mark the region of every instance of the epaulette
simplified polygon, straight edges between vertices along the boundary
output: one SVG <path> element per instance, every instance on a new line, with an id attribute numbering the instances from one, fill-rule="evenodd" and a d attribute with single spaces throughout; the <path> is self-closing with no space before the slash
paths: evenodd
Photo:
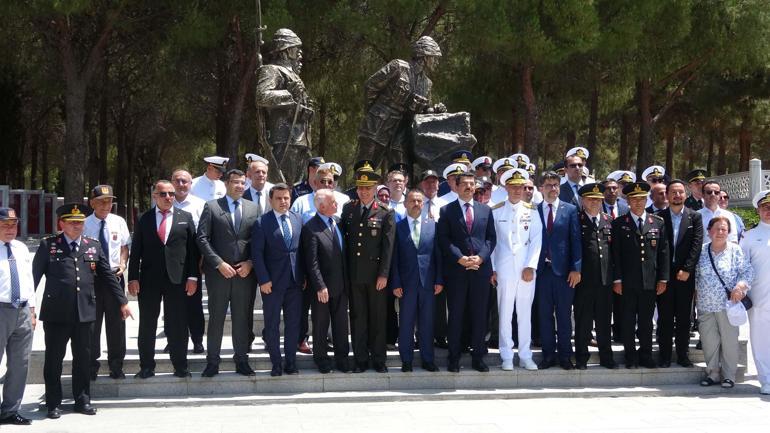
<path id="1" fill-rule="evenodd" d="M 500 202 L 491 207 L 492 210 L 495 210 L 500 208 L 504 206 L 505 202 L 503 201 L 504 202 Z"/>
<path id="2" fill-rule="evenodd" d="M 524 202 L 523 205 L 529 209 L 534 209 L 537 207 L 533 204 L 528 202 Z"/>
<path id="3" fill-rule="evenodd" d="M 665 221 L 664 220 L 662 217 L 656 214 L 647 214 L 653 217 L 661 222 Z"/>
<path id="4" fill-rule="evenodd" d="M 390 211 L 391 209 L 392 208 L 388 205 L 378 200 L 377 199 L 378 206 L 382 208 L 382 209 L 386 211 Z"/>

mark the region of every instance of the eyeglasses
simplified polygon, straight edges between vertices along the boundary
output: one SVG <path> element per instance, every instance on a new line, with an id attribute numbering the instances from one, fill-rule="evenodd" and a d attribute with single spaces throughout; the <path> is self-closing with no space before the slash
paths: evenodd
<path id="1" fill-rule="evenodd" d="M 542 188 L 545 189 L 555 189 L 560 188 L 560 185 L 558 184 L 553 184 L 545 183 L 547 184 L 543 184 Z"/>
<path id="2" fill-rule="evenodd" d="M 319 180 L 318 182 L 323 185 L 333 185 L 334 183 L 334 181 L 330 179 L 321 179 L 323 180 Z"/>
<path id="3" fill-rule="evenodd" d="M 173 192 L 156 192 L 156 194 L 160 197 L 173 197 L 175 193 Z"/>
<path id="4" fill-rule="evenodd" d="M 718 190 L 710 190 L 708 191 L 704 191 L 704 194 L 709 195 L 718 195 L 722 192 Z"/>
<path id="5" fill-rule="evenodd" d="M 580 163 L 574 163 L 567 166 L 570 168 L 582 168 L 584 165 Z"/>

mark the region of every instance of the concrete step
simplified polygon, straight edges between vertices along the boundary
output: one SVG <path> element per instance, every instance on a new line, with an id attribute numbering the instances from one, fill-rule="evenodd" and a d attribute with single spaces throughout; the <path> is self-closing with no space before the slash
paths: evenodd
<path id="1" fill-rule="evenodd" d="M 249 364 L 257 370 L 270 370 L 272 364 L 263 342 L 257 339 L 249 356 Z M 44 351 L 40 349 L 32 350 L 27 383 L 43 383 L 43 369 Z M 160 338 L 156 345 L 156 373 L 173 373 L 173 368 L 168 354 L 161 352 L 165 344 L 165 339 Z M 232 359 L 233 351 L 230 339 L 225 337 L 220 355 L 222 359 L 220 369 L 224 371 L 234 371 L 235 367 Z M 128 377 L 140 370 L 138 350 L 129 347 L 124 362 L 124 371 Z M 188 365 L 191 372 L 200 372 L 206 367 L 206 354 L 193 354 L 191 345 L 188 354 Z M 315 366 L 312 355 L 297 353 L 297 366 L 301 369 L 315 370 Z M 401 361 L 397 350 L 387 351 L 387 358 L 386 365 L 392 369 L 400 369 Z M 690 359 L 694 362 L 704 362 L 703 351 L 695 349 L 697 341 L 693 338 L 689 352 Z M 435 348 L 435 362 L 441 367 L 446 367 L 447 350 Z M 500 366 L 499 351 L 491 348 L 486 358 L 487 364 Z M 742 339 L 739 343 L 739 363 L 746 365 L 747 347 L 747 341 Z M 623 345 L 613 345 L 613 351 L 616 362 L 622 364 L 624 359 Z M 591 355 L 589 364 L 599 364 L 598 349 L 590 347 Z M 71 372 L 71 356 L 67 356 L 64 361 L 63 373 Z M 106 352 L 101 357 L 102 366 L 100 372 L 105 375 L 109 373 L 106 363 Z M 461 365 L 470 369 L 471 357 L 466 355 L 461 358 Z M 543 358 L 540 349 L 533 349 L 533 358 L 537 362 Z M 419 368 L 420 362 L 419 351 L 414 352 L 414 366 Z M 655 347 L 654 354 L 657 360 L 657 351 Z M 104 376 L 105 380 L 110 380 L 108 376 Z"/>
<path id="2" fill-rule="evenodd" d="M 432 373 L 417 369 L 411 374 L 393 370 L 383 374 L 372 372 L 357 374 L 335 372 L 328 374 L 321 374 L 314 370 L 301 370 L 300 374 L 292 376 L 271 377 L 268 371 L 258 371 L 255 377 L 245 377 L 232 372 L 223 372 L 213 378 L 203 378 L 196 374 L 190 378 L 177 378 L 169 374 L 161 374 L 149 379 L 135 379 L 131 377 L 124 380 L 99 379 L 91 384 L 91 394 L 95 399 L 110 398 L 138 398 L 168 396 L 175 398 L 190 396 L 318 393 L 333 392 L 399 392 L 423 390 L 480 390 L 560 388 L 635 387 L 654 387 L 672 385 L 695 385 L 703 376 L 702 365 L 690 368 L 674 367 L 667 369 L 610 370 L 594 366 L 584 371 L 553 369 L 532 372 L 517 368 L 512 373 L 493 368 L 486 374 L 463 368 L 459 374 L 443 371 Z M 63 376 L 64 395 L 70 395 L 70 377 Z M 738 381 L 743 379 L 745 367 L 739 366 Z"/>

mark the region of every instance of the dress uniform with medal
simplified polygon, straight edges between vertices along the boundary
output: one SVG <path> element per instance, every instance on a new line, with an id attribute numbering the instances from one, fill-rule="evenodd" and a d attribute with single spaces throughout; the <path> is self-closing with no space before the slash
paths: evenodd
<path id="1" fill-rule="evenodd" d="M 65 355 L 67 342 L 71 340 L 73 356 L 72 367 L 72 390 L 75 403 L 74 411 L 93 416 L 97 410 L 90 405 L 90 342 L 96 315 L 96 286 L 115 297 L 120 305 L 121 315 L 124 319 L 131 315 L 124 293 L 97 239 L 81 236 L 89 207 L 74 202 L 57 208 L 57 215 L 64 233 L 43 239 L 33 259 L 33 279 L 36 287 L 44 275 L 46 280 L 39 319 L 43 322 L 46 345 L 44 371 L 46 405 L 48 418 L 59 418 L 61 414 L 62 391 L 61 386 L 62 362 Z"/>
<path id="2" fill-rule="evenodd" d="M 612 245 L 614 280 L 613 291 L 621 295 L 622 321 L 622 335 L 624 346 L 626 368 L 638 368 L 638 366 L 653 368 L 657 366 L 652 357 L 652 320 L 655 307 L 656 296 L 666 290 L 666 285 L 669 274 L 669 251 L 664 222 L 661 217 L 646 213 L 643 204 L 649 194 L 650 185 L 641 181 L 624 186 L 623 192 L 629 200 L 630 211 L 612 222 Z M 639 340 L 639 350 L 636 349 L 635 335 Z"/>
<path id="3" fill-rule="evenodd" d="M 365 165 L 356 174 L 359 199 L 346 203 L 342 210 L 341 226 L 345 241 L 345 249 L 350 281 L 350 312 L 352 341 L 355 361 L 354 372 L 366 371 L 370 359 L 374 369 L 379 372 L 386 372 L 386 310 L 387 294 L 385 288 L 389 274 L 395 238 L 395 222 L 394 211 L 374 198 L 374 190 L 381 177 Z M 361 197 L 366 187 L 368 197 Z M 370 203 L 364 203 L 365 198 L 369 199 Z"/>
<path id="4" fill-rule="evenodd" d="M 595 325 L 601 365 L 610 369 L 617 368 L 612 352 L 611 343 L 612 285 L 613 277 L 611 249 L 612 235 L 611 216 L 601 211 L 604 194 L 604 185 L 597 183 L 583 185 L 578 191 L 583 208 L 579 216 L 581 231 L 582 257 L 582 278 L 575 291 L 574 307 L 575 323 L 575 346 L 576 368 L 585 370 L 590 356 L 588 346 L 591 336 L 591 331 Z M 596 199 L 595 208 L 592 202 Z"/>

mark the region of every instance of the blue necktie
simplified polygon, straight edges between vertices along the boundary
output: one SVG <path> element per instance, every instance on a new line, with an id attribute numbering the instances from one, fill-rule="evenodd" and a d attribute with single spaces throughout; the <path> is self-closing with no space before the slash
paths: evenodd
<path id="1" fill-rule="evenodd" d="M 291 235 L 287 221 L 287 216 L 282 214 L 281 219 L 281 226 L 283 234 L 283 238 L 287 249 L 290 249 L 292 240 Z"/>
<path id="2" fill-rule="evenodd" d="M 333 238 L 336 240 L 342 250 L 342 243 L 339 237 L 338 236 L 337 231 L 335 227 L 335 222 L 332 217 L 328 217 L 329 224 Z"/>
<path id="3" fill-rule="evenodd" d="M 106 220 L 101 220 L 100 227 L 99 236 L 99 240 L 103 252 L 108 261 L 110 257 L 109 254 L 109 248 L 107 240 L 105 233 L 105 226 Z"/>
<path id="4" fill-rule="evenodd" d="M 11 287 L 11 303 L 13 307 L 18 308 L 20 301 L 20 285 L 18 272 L 16 264 L 16 260 L 12 252 L 10 243 L 6 242 L 7 255 L 9 266 L 10 271 Z"/>
<path id="5" fill-rule="evenodd" d="M 236 234 L 239 233 L 239 229 L 241 224 L 241 214 L 239 210 L 239 200 L 238 202 L 237 200 L 233 202 L 234 210 L 234 229 Z"/>
<path id="6" fill-rule="evenodd" d="M 261 191 L 256 191 L 256 196 L 257 212 L 257 216 L 261 216 L 263 213 L 263 208 L 261 202 Z"/>

